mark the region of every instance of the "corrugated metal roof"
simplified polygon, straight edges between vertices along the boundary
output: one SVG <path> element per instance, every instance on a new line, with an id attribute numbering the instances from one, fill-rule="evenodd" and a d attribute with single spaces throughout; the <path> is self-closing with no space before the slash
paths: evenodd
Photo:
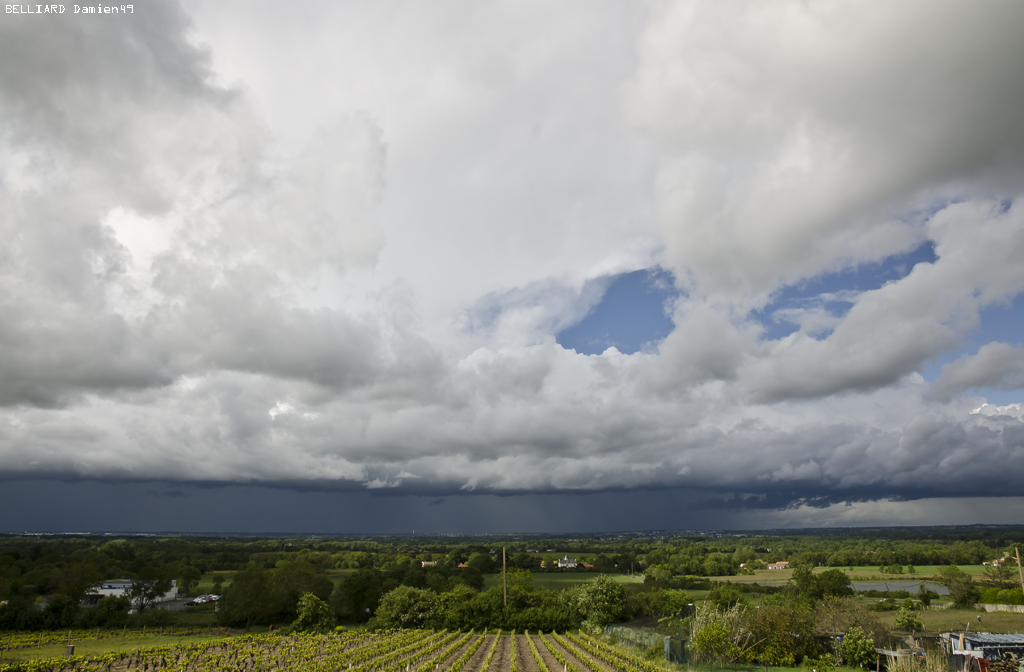
<path id="1" fill-rule="evenodd" d="M 1024 645 L 1024 634 L 969 633 L 965 637 L 965 642 L 971 642 L 974 646 L 1005 645 Z"/>

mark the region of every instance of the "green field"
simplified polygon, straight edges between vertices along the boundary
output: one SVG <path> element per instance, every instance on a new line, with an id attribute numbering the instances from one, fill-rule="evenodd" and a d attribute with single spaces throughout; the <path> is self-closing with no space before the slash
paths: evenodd
<path id="1" fill-rule="evenodd" d="M 832 569 L 837 569 L 847 574 L 854 581 L 910 581 L 930 579 L 939 573 L 940 566 L 932 565 L 915 566 L 915 574 L 892 574 L 880 573 L 877 567 L 845 567 L 817 567 L 812 571 L 819 573 Z M 753 575 L 712 577 L 718 581 L 772 583 L 784 583 L 792 577 L 792 569 L 784 570 L 756 570 Z M 959 569 L 968 574 L 977 577 L 984 574 L 985 567 L 979 565 L 958 565 Z"/>
<path id="2" fill-rule="evenodd" d="M 574 586 L 592 582 L 601 574 L 597 573 L 585 573 L 566 572 L 562 573 L 532 573 L 532 583 L 535 587 L 553 590 L 562 590 Z M 643 578 L 620 574 L 610 574 L 610 578 L 617 582 L 632 586 L 639 587 L 643 582 Z M 485 583 L 485 588 L 501 585 L 501 573 L 484 575 Z"/>

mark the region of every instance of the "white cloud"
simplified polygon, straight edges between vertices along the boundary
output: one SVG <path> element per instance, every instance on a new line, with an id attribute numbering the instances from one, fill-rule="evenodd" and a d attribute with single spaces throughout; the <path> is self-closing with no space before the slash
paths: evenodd
<path id="1" fill-rule="evenodd" d="M 1018 7 L 1005 4 L 809 5 L 794 2 L 653 4 L 646 8 L 611 0 L 595 4 L 311 5 L 283 14 L 270 4 L 193 3 L 196 27 L 174 3 L 157 3 L 137 22 L 3 24 L 0 56 L 17 48 L 25 68 L 0 72 L 0 231 L 9 242 L 0 254 L 0 467 L 7 474 L 316 484 L 325 488 L 492 493 L 679 487 L 707 493 L 720 507 L 748 501 L 750 507 L 902 496 L 1009 494 L 985 485 L 987 472 L 1024 473 L 1019 414 L 970 413 L 981 401 L 959 395 L 978 387 L 1019 388 L 1020 348 L 995 342 L 948 366 L 930 387 L 919 374 L 931 360 L 964 344 L 984 310 L 1024 290 L 1021 172 L 1024 140 L 1014 114 L 1023 96 Z M 609 275 L 655 265 L 671 266 L 685 291 L 673 307 L 674 330 L 653 353 L 584 355 L 562 349 L 552 337 L 596 304 Z M 937 258 L 882 286 L 830 293 L 773 314 L 801 327 L 785 339 L 769 340 L 751 315 L 789 285 L 914 249 L 932 240 Z M 836 297 L 851 304 L 845 315 L 821 307 Z"/>

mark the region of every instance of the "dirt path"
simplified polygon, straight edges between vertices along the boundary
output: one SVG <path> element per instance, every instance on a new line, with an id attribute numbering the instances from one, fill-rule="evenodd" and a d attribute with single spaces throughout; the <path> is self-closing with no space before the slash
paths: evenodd
<path id="1" fill-rule="evenodd" d="M 562 664 L 552 655 L 544 645 L 540 638 L 537 634 L 531 634 L 530 637 L 541 656 L 542 659 L 548 668 L 550 672 L 562 672 L 563 668 Z"/>
<path id="2" fill-rule="evenodd" d="M 489 670 L 488 672 L 509 672 L 511 665 L 511 640 L 508 634 L 502 634 Z"/>
<path id="3" fill-rule="evenodd" d="M 519 665 L 519 669 L 525 672 L 541 672 L 525 639 L 525 635 L 517 634 L 515 643 Z"/>
<path id="4" fill-rule="evenodd" d="M 463 669 L 466 672 L 480 672 L 484 661 L 495 639 L 495 635 L 486 635 L 484 639 L 483 643 L 470 659 Z M 492 660 L 492 667 L 497 657 L 497 652 Z"/>
<path id="5" fill-rule="evenodd" d="M 439 664 L 438 670 L 448 670 L 461 654 L 482 636 L 479 635 L 475 635 L 467 639 L 467 640 L 464 644 L 456 649 L 445 659 Z M 473 656 L 478 655 L 479 651 L 476 651 Z"/>

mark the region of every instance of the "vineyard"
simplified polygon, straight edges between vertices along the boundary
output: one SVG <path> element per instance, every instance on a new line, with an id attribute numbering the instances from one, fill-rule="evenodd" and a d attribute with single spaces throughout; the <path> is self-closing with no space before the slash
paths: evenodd
<path id="1" fill-rule="evenodd" d="M 136 649 L 90 656 L 78 656 L 0 663 L 0 672 L 209 672 L 291 670 L 303 672 L 653 672 L 664 670 L 663 663 L 655 663 L 599 639 L 580 634 L 438 632 L 408 631 L 367 633 L 362 631 L 289 635 L 270 634 L 241 636 L 217 640 Z M 57 639 L 68 640 L 66 633 L 49 633 Z"/>

